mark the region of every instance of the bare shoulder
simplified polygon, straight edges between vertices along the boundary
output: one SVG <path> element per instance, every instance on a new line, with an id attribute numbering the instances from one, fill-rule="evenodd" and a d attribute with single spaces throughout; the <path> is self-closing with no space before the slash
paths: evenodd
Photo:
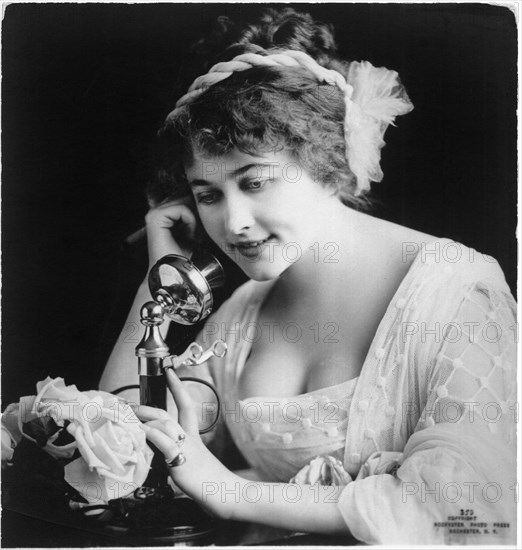
<path id="1" fill-rule="evenodd" d="M 374 228 L 372 238 L 373 261 L 393 277 L 394 275 L 400 279 L 406 274 L 414 260 L 418 257 L 424 262 L 430 262 L 462 272 L 491 275 L 496 275 L 500 268 L 495 259 L 463 244 L 444 237 L 439 237 L 386 221 L 374 218 L 371 224 Z"/>
<path id="2" fill-rule="evenodd" d="M 379 262 L 388 269 L 396 269 L 400 272 L 407 270 L 417 255 L 422 250 L 440 247 L 444 241 L 444 239 L 384 220 L 367 216 L 366 221 L 368 230 L 367 233 L 369 250 L 373 251 L 372 255 L 375 261 Z"/>
<path id="3" fill-rule="evenodd" d="M 430 246 L 435 243 L 442 240 L 438 237 L 363 214 L 358 220 L 358 238 L 356 246 L 357 254 L 357 262 L 352 267 L 350 285 L 352 291 L 347 298 L 347 307 L 352 307 L 357 310 L 365 310 L 371 318 L 367 323 L 373 322 L 378 323 L 410 269 L 417 255 L 423 247 Z M 371 334 L 375 333 L 368 328 Z"/>

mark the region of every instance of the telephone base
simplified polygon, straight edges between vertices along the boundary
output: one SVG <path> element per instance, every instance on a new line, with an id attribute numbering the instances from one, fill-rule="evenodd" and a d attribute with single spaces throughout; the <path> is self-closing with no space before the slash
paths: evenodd
<path id="1" fill-rule="evenodd" d="M 215 520 L 203 511 L 201 507 L 192 500 L 186 497 L 175 498 L 169 487 L 157 488 L 141 487 L 132 496 L 111 501 L 109 508 L 89 518 L 99 526 L 103 526 L 103 530 L 107 535 L 125 540 L 132 540 L 134 546 L 137 542 L 141 546 L 170 546 L 179 544 L 186 546 L 203 546 L 212 544 L 217 524 Z"/>

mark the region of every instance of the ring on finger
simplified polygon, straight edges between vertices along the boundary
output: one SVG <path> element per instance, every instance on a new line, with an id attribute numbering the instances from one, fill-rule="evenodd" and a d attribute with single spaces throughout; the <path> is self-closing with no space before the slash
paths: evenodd
<path id="1" fill-rule="evenodd" d="M 179 434 L 177 438 L 176 443 L 180 448 L 182 447 L 185 441 L 186 437 L 186 435 L 181 433 L 182 434 Z"/>
<path id="2" fill-rule="evenodd" d="M 165 461 L 168 467 L 172 468 L 180 466 L 186 462 L 186 456 L 182 453 L 180 452 L 177 456 L 172 459 L 168 460 L 166 459 Z"/>

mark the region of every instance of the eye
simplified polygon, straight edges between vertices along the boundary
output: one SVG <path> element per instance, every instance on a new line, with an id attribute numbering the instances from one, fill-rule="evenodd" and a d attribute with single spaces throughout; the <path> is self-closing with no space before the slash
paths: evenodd
<path id="1" fill-rule="evenodd" d="M 253 179 L 255 180 L 248 180 L 241 182 L 241 187 L 246 190 L 256 191 L 262 189 L 270 180 L 260 180 Z"/>
<path id="2" fill-rule="evenodd" d="M 203 192 L 195 195 L 196 200 L 198 204 L 201 204 L 210 205 L 216 202 L 219 198 L 219 192 L 213 191 L 209 191 L 211 192 Z"/>

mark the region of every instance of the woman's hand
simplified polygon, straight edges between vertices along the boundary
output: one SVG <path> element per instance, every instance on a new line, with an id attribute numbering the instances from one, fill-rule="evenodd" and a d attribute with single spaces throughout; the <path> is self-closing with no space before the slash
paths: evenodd
<path id="1" fill-rule="evenodd" d="M 192 241 L 195 237 L 197 221 L 194 211 L 194 203 L 191 196 L 181 198 L 160 204 L 151 208 L 145 217 L 149 256 L 149 266 L 151 267 L 162 257 L 168 254 L 181 254 L 189 258 L 192 254 L 192 249 L 186 245 L 186 241 Z M 177 230 L 179 225 L 179 233 L 184 235 L 178 242 L 174 237 L 172 232 L 173 228 Z"/>
<path id="2" fill-rule="evenodd" d="M 167 383 L 176 404 L 177 410 L 170 414 L 163 410 L 141 405 L 135 412 L 144 423 L 142 426 L 149 441 L 155 445 L 164 455 L 167 462 L 171 462 L 177 458 L 181 462 L 180 457 L 186 459 L 182 464 L 168 468 L 170 475 L 175 484 L 186 494 L 199 503 L 213 515 L 223 518 L 228 518 L 226 502 L 221 502 L 221 486 L 233 487 L 238 478 L 220 462 L 206 447 L 199 436 L 198 421 L 189 393 L 171 368 L 166 370 Z"/>

